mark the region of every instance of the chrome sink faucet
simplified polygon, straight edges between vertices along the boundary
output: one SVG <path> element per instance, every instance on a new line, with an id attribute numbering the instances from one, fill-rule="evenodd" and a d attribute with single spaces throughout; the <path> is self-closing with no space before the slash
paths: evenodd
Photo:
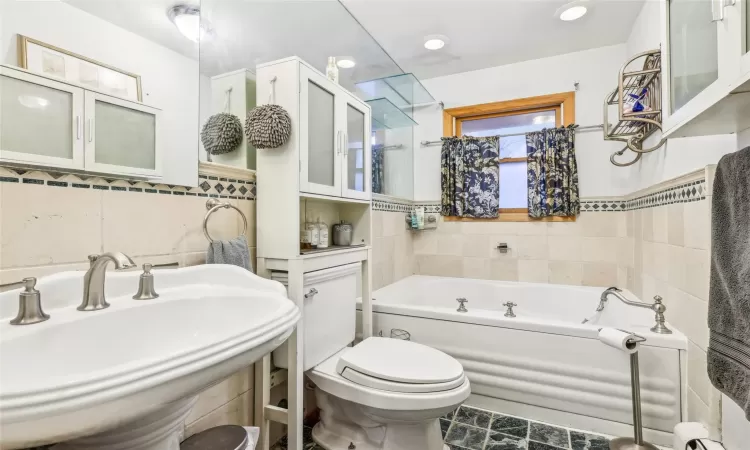
<path id="1" fill-rule="evenodd" d="M 104 309 L 110 306 L 105 299 L 104 285 L 105 281 L 106 267 L 109 262 L 113 262 L 116 270 L 131 268 L 136 265 L 130 257 L 120 252 L 104 253 L 93 259 L 89 257 L 91 261 L 91 265 L 84 277 L 83 299 L 81 305 L 76 308 L 80 311 L 91 311 Z"/>

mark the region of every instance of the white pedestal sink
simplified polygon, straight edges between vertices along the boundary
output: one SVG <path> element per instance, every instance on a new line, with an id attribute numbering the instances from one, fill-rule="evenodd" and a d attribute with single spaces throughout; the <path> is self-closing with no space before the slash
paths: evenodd
<path id="1" fill-rule="evenodd" d="M 287 296 L 283 285 L 256 276 L 237 266 L 207 265 L 180 269 L 155 271 L 155 287 L 160 297 L 153 300 L 133 300 L 140 272 L 108 272 L 105 286 L 110 308 L 98 311 L 76 311 L 82 297 L 84 272 L 66 272 L 40 279 L 37 285 L 45 312 L 51 316 L 46 322 L 31 325 L 15 326 L 9 324 L 18 307 L 18 290 L 0 294 L 0 448 L 8 450 L 53 443 L 60 449 L 169 450 L 177 448 L 182 433 L 183 423 L 200 391 L 251 364 L 283 343 L 292 332 L 301 312 Z"/>

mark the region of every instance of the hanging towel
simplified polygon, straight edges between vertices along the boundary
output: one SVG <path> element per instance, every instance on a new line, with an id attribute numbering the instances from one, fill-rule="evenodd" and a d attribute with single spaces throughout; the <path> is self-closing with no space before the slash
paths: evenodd
<path id="1" fill-rule="evenodd" d="M 708 375 L 713 385 L 740 406 L 750 421 L 750 147 L 722 157 L 717 167 L 713 189 L 712 222 L 712 243 L 708 322 L 710 330 L 710 340 L 708 352 Z"/>
<path id="2" fill-rule="evenodd" d="M 251 271 L 253 270 L 250 260 L 248 244 L 245 236 L 240 236 L 230 240 L 215 240 L 209 244 L 206 260 L 207 264 L 229 264 L 239 266 Z"/>

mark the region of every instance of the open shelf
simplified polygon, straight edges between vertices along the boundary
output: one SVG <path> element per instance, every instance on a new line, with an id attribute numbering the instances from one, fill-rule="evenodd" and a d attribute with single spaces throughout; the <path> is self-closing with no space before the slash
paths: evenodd
<path id="1" fill-rule="evenodd" d="M 388 99 L 383 97 L 366 101 L 371 106 L 372 112 L 372 129 L 374 130 L 412 127 L 418 124 L 400 108 Z"/>
<path id="2" fill-rule="evenodd" d="M 362 82 L 356 84 L 357 89 L 363 96 L 366 101 L 379 98 L 386 98 L 395 104 L 401 107 L 435 102 L 434 98 L 414 75 L 410 73 L 406 73 Z"/>
<path id="3" fill-rule="evenodd" d="M 329 247 L 321 249 L 304 249 L 300 250 L 300 254 L 304 256 L 323 253 L 335 252 L 339 252 L 348 250 L 359 249 L 367 247 L 367 244 L 357 244 L 359 245 L 339 246 L 333 245 Z"/>

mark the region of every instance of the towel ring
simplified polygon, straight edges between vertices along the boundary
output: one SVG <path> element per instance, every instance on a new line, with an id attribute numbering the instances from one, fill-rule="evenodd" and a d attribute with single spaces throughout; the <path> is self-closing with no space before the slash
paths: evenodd
<path id="1" fill-rule="evenodd" d="M 207 228 L 208 220 L 212 213 L 222 208 L 231 208 L 235 210 L 239 213 L 243 220 L 243 225 L 244 227 L 242 233 L 239 235 L 246 237 L 246 234 L 248 227 L 247 219 L 245 215 L 240 209 L 229 203 L 225 203 L 221 202 L 218 199 L 212 198 L 206 202 L 206 207 L 208 211 L 205 216 L 203 222 L 203 230 L 205 235 L 209 242 L 213 243 L 214 241 L 210 235 Z"/>

